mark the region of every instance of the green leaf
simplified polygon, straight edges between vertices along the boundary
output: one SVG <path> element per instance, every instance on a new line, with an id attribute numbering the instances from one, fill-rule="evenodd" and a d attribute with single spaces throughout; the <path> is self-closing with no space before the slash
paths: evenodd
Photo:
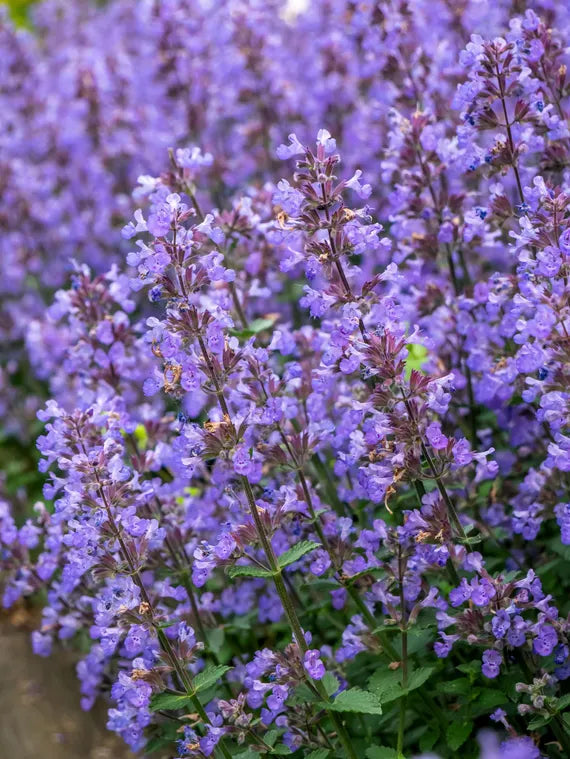
<path id="1" fill-rule="evenodd" d="M 465 721 L 454 721 L 448 726 L 446 733 L 447 745 L 451 750 L 456 751 L 467 739 L 472 731 L 473 723 Z"/>
<path id="2" fill-rule="evenodd" d="M 269 318 L 258 318 L 252 321 L 248 326 L 249 330 L 256 334 L 264 330 L 272 327 L 276 322 L 278 317 L 273 317 Z"/>
<path id="3" fill-rule="evenodd" d="M 236 565 L 228 568 L 228 574 L 231 578 L 240 577 L 268 578 L 272 576 L 271 572 L 260 567 L 253 566 Z"/>
<path id="4" fill-rule="evenodd" d="M 429 678 L 435 670 L 435 667 L 420 667 L 413 671 L 409 676 L 407 690 L 409 692 L 421 687 Z"/>
<path id="5" fill-rule="evenodd" d="M 150 708 L 152 711 L 165 710 L 177 710 L 186 708 L 192 705 L 192 698 L 186 694 L 177 694 L 164 692 L 162 693 L 156 694 L 151 697 Z"/>
<path id="6" fill-rule="evenodd" d="M 481 660 L 471 662 L 458 665 L 456 668 L 459 671 L 470 676 L 472 679 L 481 672 Z"/>
<path id="7" fill-rule="evenodd" d="M 465 545 L 475 545 L 481 543 L 484 537 L 480 534 L 476 535 L 471 537 L 462 538 L 458 538 L 459 542 Z"/>
<path id="8" fill-rule="evenodd" d="M 313 703 L 319 701 L 319 697 L 315 693 L 307 684 L 306 682 L 301 682 L 295 689 L 293 695 L 293 704 Z"/>
<path id="9" fill-rule="evenodd" d="M 213 628 L 207 632 L 207 640 L 208 646 L 212 652 L 218 654 L 221 650 L 224 644 L 225 640 L 225 631 L 221 628 Z"/>
<path id="10" fill-rule="evenodd" d="M 377 671 L 369 681 L 368 685 L 371 691 L 378 697 L 382 704 L 386 704 L 422 686 L 435 671 L 435 667 L 420 667 L 411 673 L 408 682 L 408 687 L 404 689 L 401 682 L 401 672 L 398 670 L 394 671 L 388 670 Z"/>
<path id="11" fill-rule="evenodd" d="M 327 759 L 330 753 L 330 750 L 326 748 L 320 748 L 307 755 L 306 759 Z"/>
<path id="12" fill-rule="evenodd" d="M 463 695 L 467 694 L 471 691 L 472 685 L 470 681 L 467 677 L 464 677 L 448 681 L 443 681 L 438 684 L 438 690 L 449 695 Z"/>
<path id="13" fill-rule="evenodd" d="M 552 720 L 554 715 L 537 715 L 529 722 L 527 726 L 529 730 L 533 730 L 538 729 L 546 725 Z"/>
<path id="14" fill-rule="evenodd" d="M 415 626 L 410 629 L 408 633 L 408 656 L 419 651 L 425 651 L 428 646 L 435 636 L 434 629 L 432 628 L 422 628 Z M 401 643 L 397 638 L 396 642 L 398 651 L 401 652 Z"/>
<path id="15" fill-rule="evenodd" d="M 331 696 L 338 691 L 340 685 L 339 681 L 335 675 L 331 672 L 327 672 L 322 679 L 322 683 L 326 691 L 328 696 Z"/>
<path id="16" fill-rule="evenodd" d="M 272 755 L 288 755 L 292 754 L 292 752 L 290 748 L 284 744 L 278 744 L 278 745 L 274 747 L 272 751 Z"/>
<path id="17" fill-rule="evenodd" d="M 570 704 L 570 694 L 565 694 L 565 695 L 558 699 L 557 703 L 556 704 L 556 710 L 559 711 L 563 710 L 564 708 Z"/>
<path id="18" fill-rule="evenodd" d="M 483 689 L 473 705 L 474 712 L 474 716 L 481 714 L 508 703 L 508 698 L 503 692 L 496 689 L 488 689 Z"/>
<path id="19" fill-rule="evenodd" d="M 368 687 L 379 699 L 382 704 L 386 704 L 399 698 L 404 694 L 400 679 L 401 675 L 399 671 L 383 670 L 378 670 L 370 679 L 368 683 Z"/>
<path id="20" fill-rule="evenodd" d="M 382 714 L 382 707 L 379 698 L 373 693 L 361 689 L 357 687 L 353 687 L 348 690 L 340 692 L 332 703 L 325 705 L 328 709 L 339 712 L 353 712 L 378 715 Z"/>
<path id="21" fill-rule="evenodd" d="M 432 724 L 429 728 L 419 739 L 419 747 L 422 752 L 427 752 L 431 750 L 434 746 L 440 734 L 440 727 L 436 724 Z"/>
<path id="22" fill-rule="evenodd" d="M 560 538 L 553 538 L 547 542 L 548 547 L 559 555 L 563 557 L 563 560 L 570 561 L 570 546 L 562 544 Z"/>
<path id="23" fill-rule="evenodd" d="M 211 665 L 194 677 L 194 686 L 197 693 L 205 690 L 216 683 L 226 672 L 232 669 L 232 667 L 225 665 Z"/>
<path id="24" fill-rule="evenodd" d="M 145 450 L 148 444 L 148 434 L 146 428 L 143 424 L 139 424 L 135 429 L 134 434 L 137 444 L 140 449 Z"/>
<path id="25" fill-rule="evenodd" d="M 259 333 L 272 327 L 276 322 L 278 317 L 276 315 L 275 317 L 261 318 L 256 319 L 248 324 L 247 328 L 241 329 L 233 329 L 229 330 L 230 334 L 237 337 L 246 338 L 252 337 Z"/>
<path id="26" fill-rule="evenodd" d="M 305 555 L 319 547 L 320 547 L 320 544 L 312 541 L 301 541 L 278 557 L 278 563 L 281 568 L 283 568 L 297 561 Z"/>
<path id="27" fill-rule="evenodd" d="M 367 759 L 398 759 L 398 752 L 393 748 L 382 746 L 372 746 L 366 750 L 366 755 Z"/>
<path id="28" fill-rule="evenodd" d="M 417 344 L 410 344 L 407 346 L 408 350 L 408 354 L 405 361 L 406 377 L 408 380 L 412 370 L 422 371 L 422 367 L 427 358 L 427 350 L 423 345 Z"/>
<path id="29" fill-rule="evenodd" d="M 249 748 L 245 751 L 235 755 L 234 759 L 260 759 L 260 753 Z"/>
<path id="30" fill-rule="evenodd" d="M 278 730 L 273 729 L 267 732 L 264 737 L 264 741 L 270 746 L 274 746 L 275 743 L 280 734 Z"/>

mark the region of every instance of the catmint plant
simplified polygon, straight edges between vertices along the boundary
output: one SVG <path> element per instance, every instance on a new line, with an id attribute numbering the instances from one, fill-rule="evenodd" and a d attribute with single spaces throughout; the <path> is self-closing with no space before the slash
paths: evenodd
<path id="1" fill-rule="evenodd" d="M 556 2 L 312 2 L 302 9 L 274 0 L 67 3 L 39 1 L 24 31 L 1 14 L 2 163 L 0 325 L 4 341 L 0 381 L 4 459 L 19 461 L 0 477 L 0 558 L 3 605 L 36 604 L 42 611 L 30 645 L 42 657 L 64 646 L 76 654 L 81 708 L 106 703 L 108 724 L 139 756 L 340 759 L 454 759 L 562 759 L 570 754 L 568 547 L 570 543 L 570 243 L 568 7 Z"/>

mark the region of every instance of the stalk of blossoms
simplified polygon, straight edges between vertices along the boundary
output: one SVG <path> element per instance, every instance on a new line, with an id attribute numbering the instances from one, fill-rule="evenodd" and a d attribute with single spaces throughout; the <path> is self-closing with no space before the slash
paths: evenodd
<path id="1" fill-rule="evenodd" d="M 528 211 L 521 173 L 520 158 L 528 148 L 524 141 L 525 133 L 523 129 L 531 130 L 536 127 L 537 119 L 528 98 L 521 97 L 516 101 L 512 118 L 509 112 L 509 100 L 520 93 L 524 73 L 521 59 L 516 55 L 515 44 L 499 37 L 491 41 L 485 41 L 478 35 L 473 35 L 461 58 L 463 65 L 469 68 L 469 81 L 458 88 L 455 102 L 458 106 L 467 105 L 462 115 L 466 125 L 463 129 L 466 133 L 481 131 L 499 132 L 501 136 L 496 136 L 495 142 L 484 155 L 484 161 L 494 173 L 508 167 L 512 170 L 519 202 L 516 208 L 518 216 L 524 216 Z M 480 161 L 478 154 L 469 168 L 476 169 Z M 517 140 L 514 131 L 517 126 L 521 138 Z"/>
<path id="2" fill-rule="evenodd" d="M 437 236 L 438 242 L 443 244 L 454 291 L 457 298 L 462 294 L 463 288 L 456 271 L 451 243 L 448 237 L 453 228 L 448 221 L 444 228 L 445 221 L 443 211 L 442 199 L 443 192 L 437 193 L 434 186 L 432 168 L 424 155 L 424 148 L 422 142 L 422 135 L 430 120 L 428 115 L 417 111 L 411 118 L 410 126 L 409 141 L 413 147 L 420 168 L 423 184 L 428 190 L 439 231 Z M 477 445 L 477 410 L 474 398 L 472 372 L 466 361 L 466 356 L 464 346 L 464 339 L 462 339 L 458 348 L 459 362 L 466 379 L 470 419 L 470 439 L 473 446 Z M 464 284 L 471 285 L 469 272 L 461 246 L 459 246 L 459 256 L 462 267 Z M 441 176 L 443 167 L 439 166 L 434 171 Z"/>
<path id="3" fill-rule="evenodd" d="M 398 574 L 400 594 L 401 626 L 402 666 L 402 688 L 407 691 L 408 683 L 408 640 L 406 610 L 404 591 L 404 575 L 405 571 L 404 566 L 405 559 L 402 554 L 402 548 L 400 544 L 398 547 Z M 405 724 L 407 698 L 405 694 L 400 700 L 400 714 L 397 743 L 397 750 L 400 755 L 403 750 L 403 744 Z"/>
<path id="4" fill-rule="evenodd" d="M 317 147 L 315 155 L 309 148 L 304 148 L 294 135 L 290 135 L 290 146 L 281 146 L 277 153 L 283 158 L 301 154 L 302 158 L 297 161 L 298 172 L 294 176 L 299 187 L 298 216 L 286 221 L 309 233 L 310 240 L 306 245 L 307 253 L 318 258 L 325 274 L 329 275 L 335 270 L 340 280 L 340 287 L 332 281 L 330 294 L 338 303 L 357 303 L 357 323 L 364 345 L 363 353 L 375 357 L 375 348 L 370 347 L 373 335 L 364 323 L 363 314 L 365 310 L 371 312 L 370 295 L 383 277 L 378 275 L 369 283 L 365 283 L 359 296 L 355 294 L 344 269 L 343 258 L 351 251 L 353 239 L 358 236 L 353 227 L 347 235 L 347 227 L 358 214 L 345 208 L 342 193 L 346 186 L 352 188 L 362 197 L 368 197 L 371 191 L 369 186 L 360 184 L 358 171 L 353 179 L 335 184 L 334 170 L 341 157 L 335 153 L 336 143 L 326 130 L 321 130 L 317 138 Z M 465 533 L 454 504 L 448 493 L 424 441 L 422 432 L 416 420 L 416 416 L 407 393 L 406 384 L 398 389 L 416 433 L 420 440 L 422 455 L 449 511 L 449 515 L 460 538 L 466 539 Z M 326 239 L 318 236 L 322 229 Z M 358 220 L 355 225 L 358 229 Z"/>
<path id="5" fill-rule="evenodd" d="M 274 426 L 282 441 L 304 496 L 312 525 L 322 545 L 328 554 L 333 565 L 337 565 L 337 558 L 324 532 L 321 517 L 315 511 L 306 473 L 302 461 L 298 460 L 280 421 L 275 421 Z M 168 182 L 187 194 L 201 223 L 204 223 L 205 216 L 197 200 L 195 188 L 184 175 L 184 171 L 178 165 L 173 151 L 169 151 L 173 174 L 167 178 Z M 373 630 L 378 627 L 377 623 L 367 605 L 363 602 L 357 589 L 337 572 L 334 576 L 346 590 Z M 238 320 L 245 331 L 250 327 L 235 286 L 235 280 L 229 280 L 227 285 Z M 266 387 L 262 369 L 256 360 L 250 359 L 250 368 L 267 402 L 270 397 Z M 377 631 L 376 635 L 381 640 L 383 648 L 394 659 L 398 658 L 396 652 L 383 631 Z M 210 375 L 214 364 L 208 356 L 202 340 L 200 348 Z M 215 247 L 222 256 L 227 257 L 227 245 L 212 241 Z M 353 298 L 348 281 L 344 278 L 346 294 Z M 338 260 L 340 276 L 344 277 L 341 260 Z M 222 413 L 226 416 L 227 410 L 222 409 Z M 331 246 L 335 244 L 330 236 Z M 320 189 L 326 193 L 324 185 Z"/>
<path id="6" fill-rule="evenodd" d="M 362 352 L 364 363 L 369 363 L 372 369 L 371 377 L 386 370 L 390 359 L 398 355 L 403 344 L 393 347 L 393 357 L 377 336 L 366 327 L 362 314 L 367 305 L 367 293 L 364 288 L 360 297 L 356 296 L 344 270 L 343 259 L 350 250 L 350 240 L 343 229 L 354 214 L 344 207 L 342 196 L 345 183 L 335 184 L 334 166 L 341 160 L 334 152 L 336 144 L 325 129 L 318 134 L 316 154 L 299 144 L 294 135 L 290 136 L 291 147 L 280 146 L 281 158 L 302 153 L 303 157 L 297 161 L 296 181 L 304 200 L 298 203 L 300 210 L 296 218 L 283 223 L 293 223 L 309 233 L 310 241 L 306 245 L 306 251 L 319 259 L 326 275 L 335 272 L 341 284 L 337 286 L 333 280 L 329 293 L 339 303 L 358 303 L 354 318 L 364 344 Z M 456 533 L 463 542 L 467 538 L 453 502 L 423 438 L 423 432 L 417 420 L 415 401 L 407 383 L 402 382 L 402 369 L 393 371 L 390 366 L 387 376 L 392 377 L 403 402 L 415 436 L 420 442 L 421 454 L 440 493 Z M 401 547 L 398 545 L 398 564 L 400 595 L 400 624 L 402 643 L 402 687 L 407 690 L 408 677 L 407 628 Z M 397 740 L 397 751 L 402 752 L 407 700 L 405 694 L 400 700 L 400 716 Z M 362 188 L 357 177 L 352 187 L 361 195 L 368 195 L 369 191 Z M 450 558 L 447 566 L 454 582 L 460 581 Z M 417 383 L 412 372 L 411 382 Z M 414 486 L 419 490 L 422 486 L 418 483 Z"/>
<path id="7" fill-rule="evenodd" d="M 175 348 L 167 363 L 165 386 L 175 389 L 181 378 L 183 363 L 193 356 L 190 350 L 193 341 L 201 361 L 201 370 L 221 412 L 223 421 L 205 425 L 213 443 L 223 449 L 228 442 L 238 444 L 247 429 L 247 423 L 236 421 L 230 408 L 224 385 L 228 377 L 238 372 L 242 361 L 242 351 L 235 351 L 224 333 L 231 320 L 221 307 L 213 315 L 199 300 L 209 296 L 202 289 L 212 281 L 233 282 L 234 273 L 222 267 L 218 247 L 224 238 L 222 230 L 211 225 L 214 217 L 208 213 L 201 223 L 187 229 L 183 224 L 197 212 L 183 203 L 179 195 L 161 193 L 154 200 L 147 228 L 155 238 L 152 248 L 140 244 L 143 257 L 131 256 L 131 263 L 138 262 L 140 280 L 133 286 L 151 284 L 150 299 L 167 298 L 166 329 Z M 293 601 L 284 581 L 282 569 L 270 541 L 261 511 L 257 504 L 249 474 L 250 464 L 236 453 L 234 457 L 234 468 L 246 499 L 257 537 L 268 564 L 268 572 L 289 623 L 293 637 L 302 655 L 306 655 L 309 650 Z M 329 709 L 329 715 L 335 726 L 344 750 L 351 759 L 357 759 L 353 746 L 339 715 Z M 305 677 L 326 704 L 332 700 L 321 682 L 306 673 Z M 207 239 L 214 241 L 216 253 L 206 255 L 203 250 Z M 139 213 L 138 225 L 142 232 L 147 226 Z M 147 259 L 152 259 L 153 263 L 150 268 Z M 154 352 L 163 355 L 158 347 Z"/>
<path id="8" fill-rule="evenodd" d="M 323 528 L 322 516 L 315 509 L 309 483 L 304 467 L 303 462 L 299 460 L 280 422 L 275 422 L 275 427 L 282 441 L 304 496 L 310 518 L 310 522 L 316 533 L 322 545 L 329 557 L 331 564 L 335 569 L 334 577 L 348 593 L 360 612 L 364 616 L 371 628 L 382 644 L 383 649 L 394 660 L 398 659 L 398 655 L 385 634 L 381 631 L 376 629 L 378 624 L 374 616 L 362 599 L 358 590 L 348 579 L 344 578 L 338 567 L 338 557 Z M 260 386 L 266 400 L 270 399 L 259 367 L 254 367 L 252 372 Z"/>

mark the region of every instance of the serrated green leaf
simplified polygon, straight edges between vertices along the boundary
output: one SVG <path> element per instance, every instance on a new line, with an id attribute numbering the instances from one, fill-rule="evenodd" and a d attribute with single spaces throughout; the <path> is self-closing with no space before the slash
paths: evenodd
<path id="1" fill-rule="evenodd" d="M 401 682 L 401 672 L 398 670 L 394 671 L 388 670 L 377 671 L 369 681 L 368 686 L 373 693 L 377 696 L 382 704 L 386 704 L 397 699 L 406 694 L 422 686 L 435 671 L 435 667 L 420 667 L 411 673 L 408 680 L 408 687 L 404 689 Z"/>
<path id="2" fill-rule="evenodd" d="M 527 726 L 529 730 L 533 730 L 538 729 L 547 725 L 552 720 L 554 715 L 537 715 L 529 722 Z"/>
<path id="3" fill-rule="evenodd" d="M 458 665 L 456 668 L 459 671 L 470 676 L 471 678 L 475 676 L 481 672 L 481 661 L 479 660 L 474 661 Z"/>
<path id="4" fill-rule="evenodd" d="M 446 733 L 447 744 L 449 748 L 454 751 L 458 749 L 468 738 L 473 728 L 473 723 L 465 721 L 453 721 L 448 727 Z"/>
<path id="5" fill-rule="evenodd" d="M 372 632 L 375 634 L 381 632 L 394 632 L 401 633 L 400 627 L 396 624 L 384 624 L 375 628 Z"/>
<path id="6" fill-rule="evenodd" d="M 408 679 L 407 691 L 410 692 L 422 686 L 429 678 L 435 670 L 435 667 L 420 667 L 411 672 Z"/>
<path id="7" fill-rule="evenodd" d="M 319 700 L 319 696 L 308 686 L 306 682 L 302 682 L 295 688 L 293 696 L 293 703 L 299 704 L 308 703 L 313 703 Z"/>
<path id="8" fill-rule="evenodd" d="M 327 672 L 322 679 L 322 683 L 326 691 L 328 696 L 331 696 L 338 691 L 340 685 L 339 681 L 335 675 L 331 672 Z"/>
<path id="9" fill-rule="evenodd" d="M 258 759 L 261 755 L 260 753 L 250 748 L 240 753 L 235 755 L 234 759 Z"/>
<path id="10" fill-rule="evenodd" d="M 228 574 L 231 578 L 242 577 L 265 578 L 273 576 L 271 572 L 260 567 L 254 566 L 249 566 L 235 565 L 228 568 Z"/>
<path id="11" fill-rule="evenodd" d="M 277 755 L 281 756 L 293 754 L 290 748 L 284 744 L 278 744 L 278 745 L 274 747 L 272 751 L 272 755 Z"/>
<path id="12" fill-rule="evenodd" d="M 368 683 L 369 689 L 379 698 L 380 702 L 384 705 L 401 697 L 404 693 L 401 683 L 401 672 L 389 670 L 378 670 L 370 679 Z"/>
<path id="13" fill-rule="evenodd" d="M 165 710 L 173 710 L 184 709 L 192 705 L 192 698 L 186 694 L 177 694 L 164 692 L 156 694 L 151 697 L 150 708 L 152 711 Z"/>
<path id="14" fill-rule="evenodd" d="M 435 637 L 435 632 L 434 628 L 428 628 L 412 627 L 408 633 L 408 656 L 419 651 L 425 651 L 429 644 Z M 401 642 L 399 638 L 394 641 L 394 643 L 400 653 L 401 651 Z"/>
<path id="15" fill-rule="evenodd" d="M 366 755 L 367 759 L 398 759 L 398 752 L 394 748 L 382 746 L 372 746 L 366 750 Z"/>
<path id="16" fill-rule="evenodd" d="M 264 740 L 269 746 L 273 746 L 279 736 L 279 731 L 274 729 L 273 730 L 269 730 L 264 736 Z"/>
<path id="17" fill-rule="evenodd" d="M 225 665 L 211 665 L 194 677 L 194 686 L 197 693 L 205 690 L 216 683 L 226 672 L 232 669 L 232 667 Z"/>
<path id="18" fill-rule="evenodd" d="M 306 759 L 327 759 L 330 753 L 330 750 L 326 748 L 320 748 L 307 755 Z"/>
<path id="19" fill-rule="evenodd" d="M 378 715 L 382 714 L 382 707 L 379 698 L 373 693 L 361 689 L 356 686 L 340 693 L 331 704 L 326 705 L 328 709 L 339 712 L 352 712 Z"/>
<path id="20" fill-rule="evenodd" d="M 570 704 L 570 694 L 565 694 L 565 695 L 558 699 L 557 703 L 556 704 L 556 710 L 559 711 L 563 710 L 564 708 Z"/>
<path id="21" fill-rule="evenodd" d="M 320 547 L 320 544 L 312 541 L 301 541 L 278 557 L 278 563 L 281 568 L 283 568 L 297 561 L 305 555 Z"/>

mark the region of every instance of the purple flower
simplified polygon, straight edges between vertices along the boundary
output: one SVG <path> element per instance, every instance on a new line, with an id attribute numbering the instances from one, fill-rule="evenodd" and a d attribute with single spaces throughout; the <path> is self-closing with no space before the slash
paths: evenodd
<path id="1" fill-rule="evenodd" d="M 470 599 L 473 591 L 466 578 L 462 578 L 459 587 L 451 590 L 449 594 L 449 599 L 452 606 L 455 607 L 459 606 Z"/>
<path id="2" fill-rule="evenodd" d="M 541 656 L 549 656 L 553 651 L 558 642 L 558 637 L 554 628 L 548 624 L 540 624 L 536 631 L 536 636 L 533 641 L 533 651 Z"/>
<path id="3" fill-rule="evenodd" d="M 492 620 L 492 627 L 493 635 L 498 639 L 504 638 L 511 625 L 511 621 L 509 615 L 505 610 L 501 609 L 497 613 Z"/>
<path id="4" fill-rule="evenodd" d="M 325 674 L 325 667 L 320 657 L 320 652 L 315 649 L 309 649 L 304 655 L 304 665 L 305 669 L 312 679 L 319 680 L 323 678 Z"/>
<path id="5" fill-rule="evenodd" d="M 328 569 L 331 565 L 331 560 L 329 555 L 326 551 L 322 550 L 317 550 L 313 555 L 313 559 L 310 565 L 310 571 L 316 576 L 322 576 Z"/>
<path id="6" fill-rule="evenodd" d="M 502 656 L 498 651 L 491 649 L 484 651 L 482 659 L 483 662 L 482 667 L 482 671 L 485 676 L 491 679 L 496 678 L 499 674 L 502 661 Z"/>
<path id="7" fill-rule="evenodd" d="M 274 712 L 278 712 L 283 708 L 285 700 L 288 696 L 288 690 L 286 686 L 282 685 L 276 685 L 273 689 L 271 694 L 267 699 L 267 704 L 269 708 Z"/>
<path id="8" fill-rule="evenodd" d="M 305 149 L 299 141 L 294 133 L 289 134 L 289 145 L 282 144 L 277 148 L 276 153 L 278 158 L 285 160 L 295 155 L 304 155 Z"/>
<path id="9" fill-rule="evenodd" d="M 441 426 L 439 422 L 432 422 L 426 429 L 426 436 L 431 446 L 436 450 L 445 449 L 448 444 L 448 438 L 441 432 Z"/>

